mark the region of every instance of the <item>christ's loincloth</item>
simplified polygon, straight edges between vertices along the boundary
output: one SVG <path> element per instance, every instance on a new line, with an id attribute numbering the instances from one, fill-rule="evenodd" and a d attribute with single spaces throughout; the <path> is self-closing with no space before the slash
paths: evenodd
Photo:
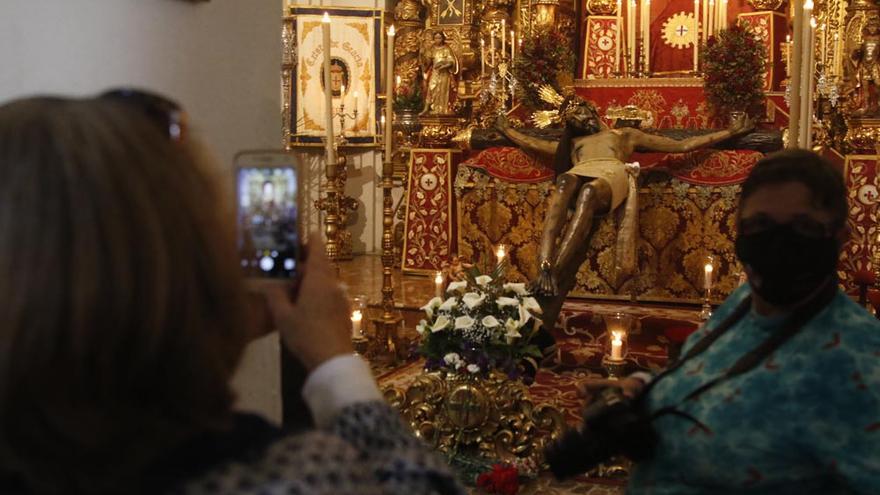
<path id="1" fill-rule="evenodd" d="M 607 183 L 612 193 L 610 211 L 614 210 L 628 197 L 629 187 L 628 174 L 626 171 L 626 164 L 615 158 L 592 158 L 580 160 L 570 169 L 566 173 L 585 178 L 599 179 Z"/>
<path id="2" fill-rule="evenodd" d="M 626 205 L 620 220 L 615 252 L 615 265 L 619 281 L 634 273 L 637 266 L 636 252 L 637 220 L 638 209 L 637 198 L 637 177 L 639 170 L 638 163 L 626 164 L 615 158 L 593 158 L 581 160 L 570 169 L 566 173 L 589 179 L 601 180 L 609 185 L 612 195 L 610 208 L 612 212 L 625 201 Z"/>

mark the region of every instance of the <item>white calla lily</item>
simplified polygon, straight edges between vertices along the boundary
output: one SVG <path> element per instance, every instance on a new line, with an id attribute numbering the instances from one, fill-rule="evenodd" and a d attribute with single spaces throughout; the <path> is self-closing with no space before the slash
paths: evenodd
<path id="1" fill-rule="evenodd" d="M 514 298 L 506 297 L 501 296 L 496 299 L 496 304 L 500 307 L 513 306 L 517 306 L 519 303 L 518 299 Z"/>
<path id="2" fill-rule="evenodd" d="M 541 314 L 542 310 L 537 300 L 533 297 L 523 297 L 522 304 L 525 309 L 534 314 L 534 313 Z"/>
<path id="3" fill-rule="evenodd" d="M 451 311 L 457 304 L 457 299 L 454 297 L 450 297 L 439 306 L 438 309 L 440 311 Z"/>
<path id="4" fill-rule="evenodd" d="M 473 292 L 469 292 L 462 296 L 462 300 L 469 309 L 473 309 L 481 305 L 486 299 L 486 295 Z"/>
<path id="5" fill-rule="evenodd" d="M 481 320 L 482 325 L 487 328 L 495 328 L 501 325 L 500 323 L 494 316 L 490 315 L 485 317 Z"/>
<path id="6" fill-rule="evenodd" d="M 529 294 L 525 283 L 506 283 L 502 286 L 505 291 L 512 292 L 519 296 L 528 296 Z"/>
<path id="7" fill-rule="evenodd" d="M 532 317 L 532 315 L 522 304 L 518 308 L 519 318 L 517 323 L 521 327 L 525 325 Z"/>
<path id="8" fill-rule="evenodd" d="M 440 297 L 434 297 L 424 306 L 419 309 L 425 311 L 429 319 L 433 317 L 434 310 L 440 306 L 443 301 Z"/>
<path id="9" fill-rule="evenodd" d="M 522 336 L 519 331 L 520 324 L 512 319 L 508 318 L 508 319 L 505 323 L 505 339 L 508 344 L 512 344 L 514 341 Z"/>
<path id="10" fill-rule="evenodd" d="M 421 336 L 424 336 L 427 331 L 428 324 L 426 320 L 421 320 L 417 326 L 416 325 L 416 329 L 417 333 Z"/>
<path id="11" fill-rule="evenodd" d="M 455 330 L 461 330 L 468 329 L 472 328 L 476 321 L 475 319 L 469 316 L 462 316 L 455 318 L 454 325 Z"/>
<path id="12" fill-rule="evenodd" d="M 478 373 L 480 372 L 480 368 L 478 365 L 474 364 L 469 364 L 466 368 L 469 373 L 474 374 Z"/>
<path id="13" fill-rule="evenodd" d="M 468 285 L 466 281 L 455 281 L 448 284 L 447 289 L 446 288 L 447 293 L 454 292 L 462 292 L 466 289 Z"/>
<path id="14" fill-rule="evenodd" d="M 449 318 L 444 315 L 440 315 L 431 327 L 431 332 L 434 333 L 441 331 L 448 327 L 451 322 Z"/>
<path id="15" fill-rule="evenodd" d="M 475 278 L 476 283 L 481 286 L 485 286 L 492 282 L 492 277 L 487 275 L 482 275 Z"/>

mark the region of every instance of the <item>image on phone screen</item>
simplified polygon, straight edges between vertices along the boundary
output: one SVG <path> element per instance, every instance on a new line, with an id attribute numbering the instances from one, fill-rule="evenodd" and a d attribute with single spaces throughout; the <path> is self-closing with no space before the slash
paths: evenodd
<path id="1" fill-rule="evenodd" d="M 279 168 L 239 168 L 237 172 L 237 188 L 239 248 L 240 263 L 247 277 L 291 278 L 296 271 L 299 258 L 298 205 L 296 199 L 298 188 L 296 172 L 293 168 L 283 167 Z"/>

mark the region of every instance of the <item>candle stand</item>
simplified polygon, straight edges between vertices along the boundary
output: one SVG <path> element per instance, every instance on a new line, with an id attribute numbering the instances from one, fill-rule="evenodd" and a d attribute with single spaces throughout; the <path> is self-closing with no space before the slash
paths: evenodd
<path id="1" fill-rule="evenodd" d="M 704 296 L 701 311 L 699 316 L 702 321 L 708 320 L 712 315 L 712 307 L 710 303 L 711 288 L 707 288 Z"/>

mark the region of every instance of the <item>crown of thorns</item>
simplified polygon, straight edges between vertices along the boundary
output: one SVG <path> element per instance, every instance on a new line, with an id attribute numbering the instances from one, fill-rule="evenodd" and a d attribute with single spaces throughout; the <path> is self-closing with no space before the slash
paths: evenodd
<path id="1" fill-rule="evenodd" d="M 565 121 L 570 116 L 575 113 L 577 108 L 587 102 L 574 94 L 560 95 L 551 85 L 541 85 L 538 90 L 538 95 L 541 100 L 557 108 L 550 110 L 537 111 L 532 114 L 531 119 L 535 126 L 542 128 Z"/>

